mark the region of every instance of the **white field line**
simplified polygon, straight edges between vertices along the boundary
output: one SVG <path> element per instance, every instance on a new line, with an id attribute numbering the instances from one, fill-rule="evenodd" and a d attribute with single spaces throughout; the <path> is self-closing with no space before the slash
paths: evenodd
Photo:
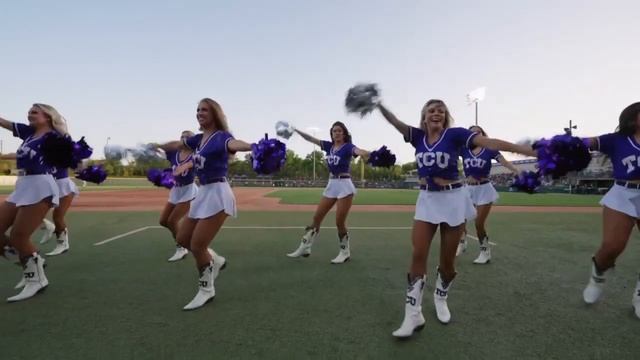
<path id="1" fill-rule="evenodd" d="M 223 226 L 223 229 L 240 230 L 299 230 L 303 228 L 300 226 Z M 152 229 L 161 229 L 161 226 L 146 226 L 112 237 L 94 244 L 96 246 L 100 246 L 136 233 Z M 352 226 L 348 229 L 359 230 L 411 230 L 413 227 L 403 226 L 390 227 L 380 226 Z M 473 235 L 467 234 L 468 237 L 477 241 L 479 239 Z M 326 226 L 325 227 L 321 227 L 321 229 L 332 229 L 334 227 Z M 495 246 L 496 244 L 490 241 L 490 244 Z"/>
<path id="2" fill-rule="evenodd" d="M 133 234 L 147 230 L 151 227 L 147 226 L 146 227 L 142 227 L 122 234 L 109 238 L 99 242 L 95 243 L 94 246 L 100 246 L 108 243 L 125 237 Z"/>

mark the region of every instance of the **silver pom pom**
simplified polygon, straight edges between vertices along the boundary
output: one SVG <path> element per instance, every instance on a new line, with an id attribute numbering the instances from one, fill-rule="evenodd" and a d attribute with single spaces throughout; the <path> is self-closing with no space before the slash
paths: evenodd
<path id="1" fill-rule="evenodd" d="M 114 160 L 119 161 L 126 157 L 127 155 L 127 151 L 124 147 L 117 145 L 106 145 L 104 149 L 105 158 L 108 160 Z"/>
<path id="2" fill-rule="evenodd" d="M 380 93 L 376 84 L 371 83 L 369 84 L 359 84 L 349 89 L 345 101 L 346 110 L 350 113 L 359 113 L 361 117 L 373 111 L 380 102 Z"/>
<path id="3" fill-rule="evenodd" d="M 282 121 L 278 121 L 275 126 L 277 135 L 285 139 L 289 139 L 294 133 L 294 128 L 287 122 Z"/>

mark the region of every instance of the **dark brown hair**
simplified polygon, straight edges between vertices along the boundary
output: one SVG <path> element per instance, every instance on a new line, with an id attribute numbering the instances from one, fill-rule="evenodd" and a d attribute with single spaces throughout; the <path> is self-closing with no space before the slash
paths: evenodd
<path id="1" fill-rule="evenodd" d="M 636 102 L 626 107 L 621 113 L 619 119 L 619 124 L 617 130 L 617 132 L 624 134 L 629 136 L 635 134 L 637 129 L 636 122 L 637 124 L 638 115 L 640 112 L 640 102 Z"/>
<path id="2" fill-rule="evenodd" d="M 330 138 L 332 143 L 334 142 L 333 138 L 332 133 L 333 128 L 337 126 L 341 128 L 343 130 L 344 138 L 345 143 L 352 143 L 352 137 L 345 124 L 339 121 L 337 121 L 331 126 L 330 131 Z"/>

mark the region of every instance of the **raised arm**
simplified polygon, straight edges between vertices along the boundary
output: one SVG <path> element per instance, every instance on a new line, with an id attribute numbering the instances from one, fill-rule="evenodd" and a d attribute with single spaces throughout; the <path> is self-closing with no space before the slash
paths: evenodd
<path id="1" fill-rule="evenodd" d="M 296 129 L 293 130 L 296 132 L 306 140 L 319 146 L 323 146 L 321 144 L 321 140 L 318 139 L 300 130 Z"/>
<path id="2" fill-rule="evenodd" d="M 10 131 L 13 131 L 13 122 L 12 122 L 1 117 L 0 118 L 0 127 L 4 128 Z"/>
<path id="3" fill-rule="evenodd" d="M 185 148 L 185 146 L 182 141 L 173 141 L 163 144 L 149 144 L 151 145 L 158 149 L 161 149 L 166 152 L 173 151 L 177 151 Z"/>
<path id="4" fill-rule="evenodd" d="M 496 151 L 503 151 L 522 154 L 528 156 L 537 157 L 537 153 L 531 146 L 525 145 L 519 145 L 515 144 L 505 141 L 497 139 L 490 138 L 480 135 L 478 135 L 473 138 L 473 143 L 474 145 Z"/>
<path id="5" fill-rule="evenodd" d="M 510 170 L 513 174 L 517 175 L 519 174 L 519 170 L 509 161 L 504 158 L 504 156 L 500 155 L 497 159 L 498 162 L 506 168 Z"/>
<path id="6" fill-rule="evenodd" d="M 401 121 L 391 112 L 384 106 L 380 103 L 378 104 L 378 108 L 387 121 L 392 125 L 406 138 L 409 136 L 409 131 L 410 127 L 408 125 Z"/>
<path id="7" fill-rule="evenodd" d="M 358 156 L 360 156 L 365 159 L 369 157 L 370 153 L 369 151 L 364 150 L 357 147 L 356 146 L 353 150 L 353 153 Z"/>
<path id="8" fill-rule="evenodd" d="M 244 141 L 235 139 L 232 139 L 228 141 L 227 147 L 229 151 L 233 153 L 238 152 L 247 152 L 252 150 L 251 146 L 252 145 Z"/>

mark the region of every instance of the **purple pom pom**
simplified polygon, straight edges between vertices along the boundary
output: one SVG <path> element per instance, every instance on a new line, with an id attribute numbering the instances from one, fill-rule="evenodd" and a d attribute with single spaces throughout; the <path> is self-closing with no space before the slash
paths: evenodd
<path id="1" fill-rule="evenodd" d="M 566 134 L 554 136 L 551 140 L 541 139 L 533 144 L 533 148 L 537 150 L 538 166 L 541 175 L 544 176 L 550 175 L 554 179 L 564 176 L 568 173 L 574 171 L 580 171 L 586 168 L 591 160 L 591 155 L 587 143 L 583 139 Z"/>
<path id="2" fill-rule="evenodd" d="M 377 150 L 372 151 L 367 162 L 375 167 L 390 167 L 396 164 L 396 157 L 391 151 L 387 149 L 386 145 Z"/>
<path id="3" fill-rule="evenodd" d="M 159 169 L 153 168 L 148 170 L 147 175 L 147 179 L 156 186 L 160 187 L 164 187 L 170 189 L 175 186 L 175 182 L 171 168 L 165 169 Z"/>
<path id="4" fill-rule="evenodd" d="M 49 132 L 44 139 L 41 148 L 44 162 L 49 165 L 60 168 L 75 168 L 77 164 L 74 159 L 73 153 L 74 147 L 74 143 L 71 137 L 58 134 L 59 133 Z"/>
<path id="5" fill-rule="evenodd" d="M 286 145 L 277 139 L 269 139 L 265 134 L 265 138 L 260 140 L 258 143 L 251 145 L 252 149 L 252 166 L 254 171 L 259 174 L 266 175 L 276 172 L 282 168 L 286 161 Z"/>
<path id="6" fill-rule="evenodd" d="M 94 165 L 86 168 L 76 173 L 76 178 L 85 181 L 93 183 L 100 184 L 105 181 L 107 177 L 107 173 L 101 165 Z"/>
<path id="7" fill-rule="evenodd" d="M 90 158 L 94 150 L 86 143 L 84 136 L 81 139 L 73 144 L 73 152 L 74 160 L 78 165 L 82 160 Z"/>
<path id="8" fill-rule="evenodd" d="M 522 171 L 514 180 L 511 186 L 519 191 L 525 192 L 531 194 L 536 193 L 537 188 L 541 185 L 540 175 L 536 172 L 530 171 Z"/>

